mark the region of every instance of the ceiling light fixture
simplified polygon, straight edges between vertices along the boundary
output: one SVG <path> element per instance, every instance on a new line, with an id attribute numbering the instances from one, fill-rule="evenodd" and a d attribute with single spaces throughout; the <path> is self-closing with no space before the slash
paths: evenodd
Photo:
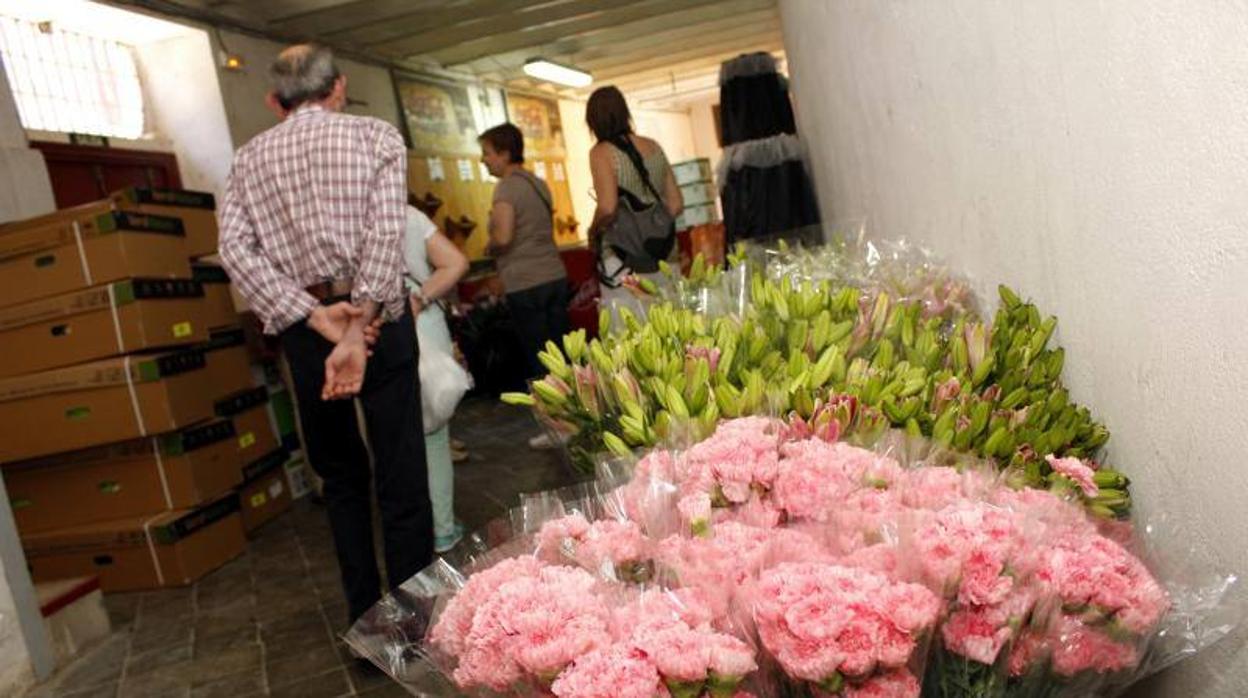
<path id="1" fill-rule="evenodd" d="M 531 77 L 550 82 L 575 88 L 581 88 L 589 86 L 594 81 L 590 73 L 549 61 L 545 59 L 538 58 L 526 62 L 523 67 L 523 72 Z"/>

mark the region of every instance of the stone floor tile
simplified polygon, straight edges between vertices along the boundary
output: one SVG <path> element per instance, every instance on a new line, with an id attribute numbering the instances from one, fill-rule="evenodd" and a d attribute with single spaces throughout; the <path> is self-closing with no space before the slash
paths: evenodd
<path id="1" fill-rule="evenodd" d="M 179 646 L 188 644 L 191 640 L 193 626 L 184 624 L 165 624 L 160 625 L 146 625 L 131 632 L 130 651 L 131 655 L 137 655 L 170 646 Z"/>
<path id="2" fill-rule="evenodd" d="M 134 677 L 125 677 L 121 683 L 116 698 L 186 698 L 190 691 L 190 683 L 188 678 L 173 672 L 158 671 Z"/>
<path id="3" fill-rule="evenodd" d="M 125 677 L 127 681 L 134 677 L 175 666 L 181 666 L 189 663 L 192 656 L 192 649 L 189 640 L 186 644 L 166 646 L 155 649 L 139 654 L 132 654 L 125 663 Z"/>
<path id="4" fill-rule="evenodd" d="M 399 684 L 387 678 L 388 684 L 371 687 L 361 691 L 357 690 L 357 695 L 363 698 L 409 698 L 412 694 Z"/>
<path id="5" fill-rule="evenodd" d="M 120 677 L 126 656 L 128 652 L 129 637 L 128 633 L 117 633 L 103 642 L 93 650 L 78 658 L 65 669 L 55 684 L 58 690 L 63 692 L 78 691 L 116 682 Z"/>
<path id="6" fill-rule="evenodd" d="M 327 641 L 319 645 L 299 652 L 276 657 L 266 657 L 265 670 L 268 686 L 271 691 L 278 688 L 297 683 L 309 675 L 322 669 L 341 668 L 343 663 L 332 645 Z"/>
<path id="7" fill-rule="evenodd" d="M 233 627 L 215 632 L 196 631 L 193 650 L 193 654 L 196 659 L 226 652 L 260 646 L 258 627 L 254 624 L 247 624 L 241 626 Z"/>
<path id="8" fill-rule="evenodd" d="M 112 683 L 82 690 L 63 692 L 58 692 L 55 694 L 56 698 L 115 698 L 119 688 L 119 683 Z"/>
<path id="9" fill-rule="evenodd" d="M 334 671 L 304 678 L 298 682 L 275 688 L 270 686 L 270 697 L 275 698 L 336 698 L 352 693 L 345 670 L 339 669 Z"/>
<path id="10" fill-rule="evenodd" d="M 257 668 L 239 673 L 215 678 L 207 681 L 192 684 L 190 692 L 190 698 L 244 698 L 267 695 L 265 687 L 264 673 L 262 669 Z"/>
<path id="11" fill-rule="evenodd" d="M 230 650 L 202 656 L 195 656 L 186 672 L 193 686 L 222 677 L 246 671 L 262 671 L 263 659 L 263 650 L 259 644 L 236 648 Z"/>
<path id="12" fill-rule="evenodd" d="M 262 633 L 261 640 L 265 650 L 266 661 L 272 661 L 277 659 L 308 652 L 319 648 L 328 647 L 332 650 L 332 637 L 323 624 L 319 627 L 280 633 Z"/>

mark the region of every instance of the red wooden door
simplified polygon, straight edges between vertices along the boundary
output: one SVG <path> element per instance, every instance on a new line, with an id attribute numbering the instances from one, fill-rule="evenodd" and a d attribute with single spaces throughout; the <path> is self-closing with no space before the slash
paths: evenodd
<path id="1" fill-rule="evenodd" d="M 112 192 L 130 186 L 166 188 L 182 188 L 175 155 L 169 153 L 44 142 L 32 142 L 31 146 L 41 150 L 46 161 L 57 207 L 64 208 L 105 198 Z"/>

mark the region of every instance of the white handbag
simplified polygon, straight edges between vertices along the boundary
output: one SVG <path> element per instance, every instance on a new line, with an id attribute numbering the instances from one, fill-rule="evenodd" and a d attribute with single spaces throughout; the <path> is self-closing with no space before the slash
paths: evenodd
<path id="1" fill-rule="evenodd" d="M 445 426 L 453 415 L 456 407 L 464 395 L 472 386 L 472 378 L 454 358 L 437 341 L 426 341 L 417 331 L 420 350 L 418 369 L 420 381 L 424 430 L 427 435 Z"/>

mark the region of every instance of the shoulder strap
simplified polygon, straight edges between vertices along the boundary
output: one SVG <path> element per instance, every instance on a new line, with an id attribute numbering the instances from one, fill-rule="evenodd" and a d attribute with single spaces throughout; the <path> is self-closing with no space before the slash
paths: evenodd
<path id="1" fill-rule="evenodd" d="M 656 202 L 662 204 L 664 200 L 651 181 L 644 159 L 639 151 L 626 133 L 610 140 L 615 147 L 626 154 L 636 170 L 646 188 L 655 198 Z"/>
<path id="2" fill-rule="evenodd" d="M 553 217 L 554 211 L 552 202 L 545 197 L 541 192 L 541 190 L 533 180 L 532 176 L 525 172 L 521 173 L 516 173 L 516 175 L 525 180 L 533 190 L 548 210 L 548 211 Z"/>

